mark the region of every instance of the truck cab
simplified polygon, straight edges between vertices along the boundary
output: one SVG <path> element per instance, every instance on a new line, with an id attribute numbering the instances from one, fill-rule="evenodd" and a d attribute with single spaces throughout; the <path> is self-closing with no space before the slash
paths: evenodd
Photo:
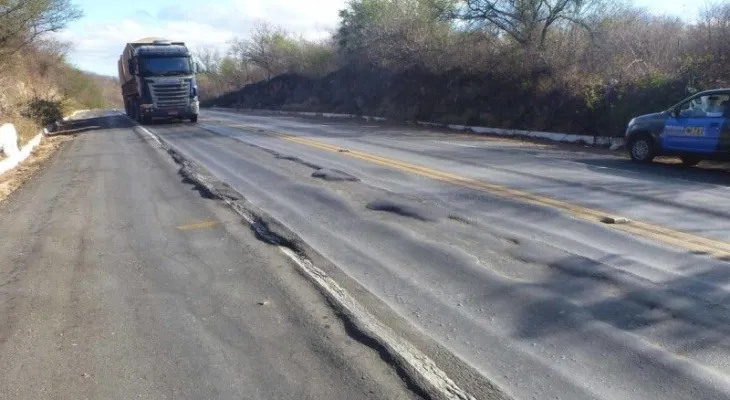
<path id="1" fill-rule="evenodd" d="M 120 58 L 119 65 L 126 114 L 139 122 L 147 123 L 155 119 L 188 119 L 193 122 L 197 122 L 199 110 L 198 88 L 195 75 L 199 68 L 184 43 L 175 43 L 164 40 L 147 41 L 142 40 L 128 44 Z"/>
<path id="2" fill-rule="evenodd" d="M 709 159 L 718 160 L 730 160 L 730 89 L 715 89 L 701 92 L 687 98 L 663 111 L 636 117 L 629 122 L 625 133 L 627 146 L 631 159 L 636 162 L 649 163 L 657 156 L 678 156 L 685 165 L 694 165 L 703 160 Z"/>

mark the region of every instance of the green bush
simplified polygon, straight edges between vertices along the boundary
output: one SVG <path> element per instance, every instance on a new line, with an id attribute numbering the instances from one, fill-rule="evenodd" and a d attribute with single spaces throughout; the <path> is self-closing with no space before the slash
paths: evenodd
<path id="1" fill-rule="evenodd" d="M 61 101 L 56 101 L 44 99 L 34 98 L 26 105 L 22 113 L 23 116 L 30 119 L 40 126 L 44 126 L 55 123 L 63 118 L 63 105 Z"/>

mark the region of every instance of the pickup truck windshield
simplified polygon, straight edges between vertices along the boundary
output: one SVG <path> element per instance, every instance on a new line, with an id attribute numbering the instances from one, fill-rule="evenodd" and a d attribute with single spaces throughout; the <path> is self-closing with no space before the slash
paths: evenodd
<path id="1" fill-rule="evenodd" d="M 156 57 L 154 58 L 141 58 L 140 63 L 140 70 L 144 76 L 149 76 L 183 75 L 188 75 L 192 73 L 190 59 L 185 57 Z"/>

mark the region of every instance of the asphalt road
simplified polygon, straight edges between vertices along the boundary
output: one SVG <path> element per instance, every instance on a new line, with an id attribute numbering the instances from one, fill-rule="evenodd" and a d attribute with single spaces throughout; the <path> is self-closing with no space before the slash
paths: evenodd
<path id="1" fill-rule="evenodd" d="M 553 207 L 425 176 L 412 165 L 549 198 L 724 242 L 730 241 L 730 179 L 725 169 L 685 169 L 672 165 L 637 166 L 615 155 L 370 123 L 245 114 L 206 110 L 199 124 L 160 124 L 148 127 L 167 142 L 243 194 L 250 201 L 287 226 L 360 285 L 387 304 L 402 318 L 520 399 L 730 399 L 730 291 L 730 275 L 727 262 L 688 251 L 685 247 L 582 219 Z"/>
<path id="2" fill-rule="evenodd" d="M 258 240 L 238 216 L 220 202 L 205 198 L 181 177 L 172 158 L 126 118 L 110 112 L 84 115 L 84 123 L 90 128 L 65 145 L 42 172 L 0 206 L 0 398 L 15 399 L 368 399 L 405 399 L 418 398 L 377 352 L 353 339 L 321 295 L 276 248 Z"/>

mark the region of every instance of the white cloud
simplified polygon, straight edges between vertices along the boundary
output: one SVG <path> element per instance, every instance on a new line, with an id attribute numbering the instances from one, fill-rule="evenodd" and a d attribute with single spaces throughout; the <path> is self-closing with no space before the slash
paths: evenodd
<path id="1" fill-rule="evenodd" d="M 336 25 L 338 12 L 344 5 L 346 0 L 321 0 L 313 3 L 295 0 L 229 0 L 215 4 L 206 4 L 205 10 L 194 9 L 175 6 L 162 7 L 152 12 L 140 10 L 114 23 L 103 23 L 91 20 L 80 21 L 65 31 L 58 34 L 62 39 L 73 43 L 73 49 L 69 59 L 80 68 L 91 71 L 116 76 L 118 58 L 126 43 L 143 37 L 158 36 L 186 42 L 191 49 L 206 47 L 225 49 L 228 41 L 232 38 L 246 36 L 256 21 L 263 20 L 279 25 L 292 32 L 300 33 L 309 38 L 323 37 Z"/>
<path id="2" fill-rule="evenodd" d="M 103 74 L 116 75 L 117 61 L 126 43 L 143 37 L 154 36 L 166 37 L 184 41 L 193 49 L 200 47 L 224 47 L 227 41 L 233 37 L 233 32 L 219 30 L 210 26 L 194 22 L 171 21 L 163 24 L 144 24 L 132 19 L 125 19 L 112 26 L 97 24 L 87 24 L 82 29 L 65 31 L 60 34 L 61 38 L 74 44 L 69 58 L 74 64 L 83 69 Z"/>

